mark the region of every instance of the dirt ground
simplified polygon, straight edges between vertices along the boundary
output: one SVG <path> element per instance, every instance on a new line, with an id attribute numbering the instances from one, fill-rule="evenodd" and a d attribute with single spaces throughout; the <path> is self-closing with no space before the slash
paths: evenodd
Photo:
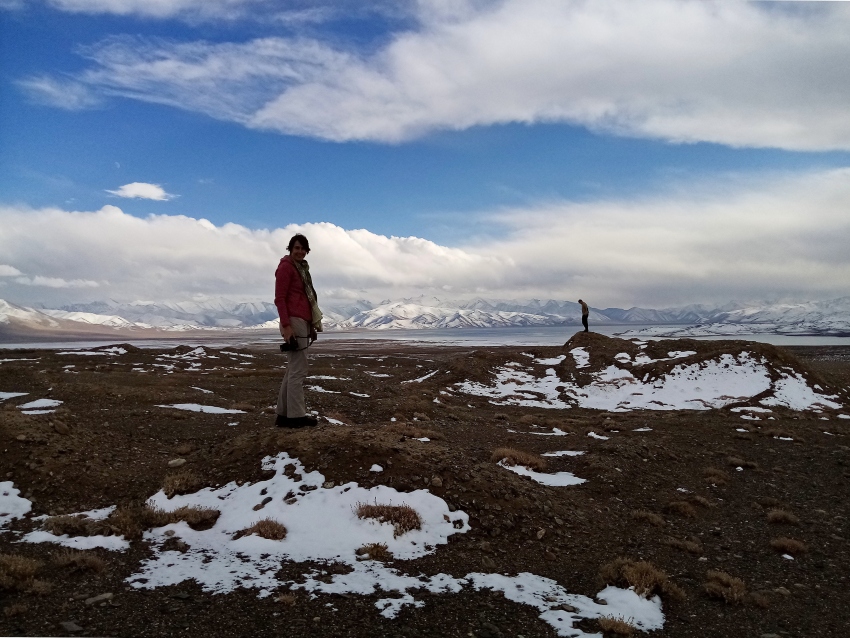
<path id="1" fill-rule="evenodd" d="M 553 579 L 571 593 L 593 596 L 605 586 L 599 570 L 617 558 L 650 562 L 683 592 L 662 592 L 665 626 L 652 636 L 839 637 L 850 627 L 850 420 L 839 420 L 835 412 L 814 413 L 775 408 L 772 421 L 751 422 L 732 410 L 608 412 L 576 408 L 563 410 L 495 405 L 484 397 L 439 393 L 454 382 L 488 379 L 493 367 L 525 356 L 554 357 L 567 351 L 561 347 L 428 347 L 392 342 L 318 342 L 311 350 L 310 375 L 335 379 L 309 379 L 308 408 L 344 424 L 322 421 L 314 428 L 295 430 L 274 427 L 273 408 L 286 357 L 270 349 L 205 349 L 217 358 L 192 358 L 190 347 L 156 351 L 125 346 L 126 354 L 90 356 L 35 350 L 0 351 L 0 391 L 30 393 L 0 402 L 0 481 L 11 481 L 33 504 L 32 516 L 14 521 L 0 535 L 0 553 L 39 560 L 34 588 L 0 582 L 0 634 L 9 635 L 212 636 L 556 636 L 534 608 L 508 601 L 499 593 L 466 589 L 458 594 L 417 594 L 427 602 L 422 608 L 405 607 L 394 620 L 381 617 L 373 604 L 381 596 L 329 595 L 258 598 L 255 589 L 214 596 L 191 582 L 150 590 L 133 589 L 125 582 L 151 550 L 140 540 L 127 551 L 88 550 L 99 562 L 63 565 L 66 547 L 16 542 L 21 533 L 40 528 L 33 517 L 144 503 L 176 472 L 168 462 L 183 458 L 194 488 L 263 479 L 260 459 L 283 450 L 337 483 L 385 484 L 404 492 L 424 487 L 470 515 L 471 532 L 454 535 L 431 556 L 394 564 L 408 573 L 465 575 L 470 572 L 531 573 Z M 796 347 L 770 352 L 841 395 L 849 414 L 850 347 Z M 547 471 L 570 471 L 588 482 L 570 487 L 546 487 L 497 466 L 492 451 L 504 446 L 536 455 L 553 450 L 586 451 L 582 456 L 549 458 Z M 16 406 L 41 397 L 63 401 L 54 414 L 26 415 Z M 194 402 L 241 410 L 245 414 L 207 414 L 159 406 Z M 709 585 L 711 570 L 742 580 L 730 590 Z M 534 436 L 535 429 L 558 427 L 567 436 Z M 297 580 L 300 566 L 289 564 L 280 572 Z M 110 600 L 87 605 L 87 598 L 111 592 Z M 582 630 L 602 633 L 594 621 L 585 621 Z M 368 471 L 374 462 L 385 467 L 381 474 Z M 430 437 L 427 447 L 415 438 Z"/>

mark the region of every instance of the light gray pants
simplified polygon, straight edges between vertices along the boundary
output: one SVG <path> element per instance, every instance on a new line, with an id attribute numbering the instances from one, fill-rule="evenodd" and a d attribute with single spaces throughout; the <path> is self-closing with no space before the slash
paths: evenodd
<path id="1" fill-rule="evenodd" d="M 299 418 L 306 415 L 306 404 L 304 393 L 303 384 L 308 372 L 308 360 L 306 348 L 288 352 L 289 363 L 280 388 L 276 413 L 289 418 Z M 290 324 L 296 337 L 299 341 L 299 347 L 304 347 L 309 343 L 310 327 L 307 321 L 296 317 L 290 317 Z"/>

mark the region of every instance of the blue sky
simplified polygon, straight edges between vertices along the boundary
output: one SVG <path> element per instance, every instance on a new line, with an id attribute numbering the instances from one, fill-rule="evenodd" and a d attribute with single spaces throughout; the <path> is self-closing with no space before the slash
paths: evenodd
<path id="1" fill-rule="evenodd" d="M 311 256 L 331 297 L 398 297 L 421 294 L 467 297 L 593 297 L 601 305 L 657 305 L 769 298 L 820 298 L 850 294 L 848 262 L 837 245 L 850 238 L 840 207 L 850 168 L 849 11 L 840 3 L 722 3 L 655 0 L 646 3 L 545 1 L 364 3 L 165 0 L 5 0 L 0 6 L 0 205 L 6 231 L 0 231 L 0 296 L 12 301 L 56 303 L 107 297 L 133 299 L 160 293 L 172 299 L 215 294 L 251 298 L 263 296 L 266 272 L 293 229 L 311 229 L 321 240 Z M 170 235 L 179 226 L 192 250 L 170 247 L 166 258 L 155 227 Z M 168 277 L 197 256 L 198 246 L 210 246 L 199 259 L 213 271 Z M 246 263 L 244 244 L 227 244 L 235 228 L 261 246 Z M 40 229 L 46 219 L 65 231 L 53 240 Z M 118 196 L 129 184 L 148 184 L 133 197 Z M 777 225 L 764 207 L 776 205 Z M 150 243 L 131 250 L 141 235 Z"/>

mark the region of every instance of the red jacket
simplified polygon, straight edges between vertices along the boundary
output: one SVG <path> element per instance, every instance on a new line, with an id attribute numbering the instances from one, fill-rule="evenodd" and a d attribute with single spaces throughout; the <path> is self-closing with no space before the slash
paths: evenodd
<path id="1" fill-rule="evenodd" d="M 301 318 L 310 324 L 312 320 L 312 311 L 309 301 L 305 292 L 303 283 L 299 273 L 292 263 L 290 256 L 285 256 L 280 262 L 275 273 L 275 304 L 279 313 L 281 326 L 290 326 L 290 316 Z"/>

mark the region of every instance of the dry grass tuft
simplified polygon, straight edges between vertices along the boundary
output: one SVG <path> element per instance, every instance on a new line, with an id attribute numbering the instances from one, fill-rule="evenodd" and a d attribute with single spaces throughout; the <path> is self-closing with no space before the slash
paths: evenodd
<path id="1" fill-rule="evenodd" d="M 42 596 L 49 594 L 52 590 L 52 586 L 50 582 L 35 579 L 31 581 L 26 589 L 27 592 Z"/>
<path id="2" fill-rule="evenodd" d="M 704 591 L 712 598 L 724 600 L 726 603 L 739 604 L 743 603 L 747 593 L 746 587 L 743 581 L 728 574 L 728 573 L 716 570 L 709 570 L 706 575 L 708 580 L 704 585 Z"/>
<path id="3" fill-rule="evenodd" d="M 663 527 L 666 523 L 661 516 L 647 510 L 640 509 L 638 510 L 632 510 L 631 514 L 631 518 L 637 521 L 644 522 L 656 527 Z"/>
<path id="4" fill-rule="evenodd" d="M 68 550 L 58 554 L 53 561 L 58 567 L 71 567 L 75 571 L 83 571 L 88 570 L 93 572 L 100 573 L 104 571 L 106 567 L 105 561 L 98 556 L 82 551 Z"/>
<path id="5" fill-rule="evenodd" d="M 160 527 L 185 520 L 194 529 L 199 531 L 211 528 L 219 517 L 220 512 L 211 508 L 193 507 L 184 506 L 172 511 L 167 512 L 159 508 L 145 505 L 132 505 L 117 509 L 106 521 L 113 532 L 121 535 L 130 540 L 137 540 L 141 538 L 144 530 L 156 527 Z"/>
<path id="6" fill-rule="evenodd" d="M 770 509 L 767 514 L 767 519 L 769 523 L 776 524 L 786 524 L 799 525 L 800 520 L 795 514 L 783 509 Z"/>
<path id="7" fill-rule="evenodd" d="M 61 515 L 47 518 L 43 524 L 43 528 L 50 533 L 59 536 L 66 534 L 71 537 L 84 536 L 108 535 L 111 534 L 111 529 L 108 523 L 102 520 L 93 520 L 83 515 Z"/>
<path id="8" fill-rule="evenodd" d="M 794 556 L 807 552 L 807 546 L 801 541 L 786 537 L 779 537 L 774 539 L 770 543 L 771 547 L 780 552 Z"/>
<path id="9" fill-rule="evenodd" d="M 710 508 L 714 506 L 712 502 L 708 499 L 702 496 L 698 495 L 693 495 L 688 498 L 688 501 L 692 503 L 700 506 L 706 508 Z"/>
<path id="10" fill-rule="evenodd" d="M 647 598 L 655 594 L 676 599 L 684 599 L 684 593 L 679 587 L 670 581 L 666 573 L 658 569 L 646 560 L 637 562 L 624 558 L 619 558 L 600 567 L 599 575 L 603 583 L 619 586 L 632 587 L 637 594 Z"/>
<path id="11" fill-rule="evenodd" d="M 203 486 L 203 480 L 196 473 L 189 469 L 184 469 L 165 476 L 163 484 L 163 491 L 169 499 L 175 495 L 184 494 L 196 491 Z"/>
<path id="12" fill-rule="evenodd" d="M 269 518 L 265 518 L 258 521 L 250 527 L 240 531 L 238 534 L 239 536 L 255 534 L 263 538 L 271 540 L 283 540 L 287 534 L 287 530 L 285 526 L 277 521 Z"/>
<path id="13" fill-rule="evenodd" d="M 27 558 L 16 554 L 0 554 L 0 591 L 6 590 L 13 591 L 32 591 L 33 586 L 41 581 L 34 580 L 35 575 L 41 567 L 42 563 L 36 560 Z"/>
<path id="14" fill-rule="evenodd" d="M 4 608 L 3 611 L 4 616 L 9 618 L 14 617 L 21 616 L 27 613 L 28 609 L 26 605 L 21 603 L 15 603 Z"/>
<path id="15" fill-rule="evenodd" d="M 398 537 L 409 531 L 421 529 L 422 520 L 419 514 L 411 507 L 405 504 L 398 506 L 361 503 L 357 503 L 356 508 L 356 513 L 359 518 L 374 518 L 381 522 L 391 523 L 394 527 L 394 537 Z"/>
<path id="16" fill-rule="evenodd" d="M 275 601 L 283 604 L 287 606 L 293 606 L 296 604 L 297 600 L 296 596 L 290 593 L 286 594 L 281 594 L 276 597 Z"/>
<path id="17" fill-rule="evenodd" d="M 619 636 L 630 636 L 634 634 L 636 628 L 631 624 L 621 617 L 602 616 L 597 619 L 600 629 L 607 634 L 613 634 Z"/>
<path id="18" fill-rule="evenodd" d="M 688 518 L 693 518 L 697 516 L 697 511 L 693 505 L 685 501 L 671 501 L 664 507 L 665 511 L 679 515 Z"/>
<path id="19" fill-rule="evenodd" d="M 754 605 L 762 609 L 767 609 L 770 605 L 770 600 L 765 594 L 758 592 L 753 592 L 748 595 L 747 600 Z"/>
<path id="20" fill-rule="evenodd" d="M 432 440 L 441 440 L 445 438 L 442 433 L 432 429 L 416 427 L 408 423 L 394 422 L 385 427 L 388 430 L 397 433 L 409 438 L 428 438 Z"/>
<path id="21" fill-rule="evenodd" d="M 359 556 L 366 556 L 369 560 L 382 561 L 392 560 L 393 556 L 385 543 L 371 543 L 363 546 L 356 550 L 356 554 Z"/>
<path id="22" fill-rule="evenodd" d="M 692 537 L 691 539 L 685 540 L 670 538 L 664 541 L 666 545 L 696 555 L 701 555 L 703 552 L 703 546 L 698 538 Z"/>
<path id="23" fill-rule="evenodd" d="M 707 482 L 718 486 L 725 485 L 729 479 L 729 475 L 725 472 L 717 468 L 710 467 L 703 470 L 703 476 Z"/>
<path id="24" fill-rule="evenodd" d="M 508 465 L 521 465 L 537 471 L 544 471 L 547 465 L 546 460 L 538 455 L 536 455 L 512 448 L 503 447 L 495 449 L 491 456 L 491 460 L 495 462 L 503 461 Z"/>

